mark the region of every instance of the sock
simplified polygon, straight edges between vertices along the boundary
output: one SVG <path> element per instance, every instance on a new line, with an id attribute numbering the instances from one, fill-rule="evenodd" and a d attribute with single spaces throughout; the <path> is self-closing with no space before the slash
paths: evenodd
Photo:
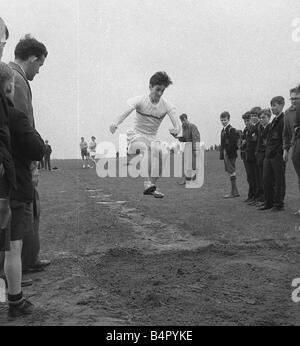
<path id="1" fill-rule="evenodd" d="M 24 300 L 22 290 L 21 293 L 14 295 L 12 295 L 8 294 L 8 301 L 10 306 L 18 307 L 22 305 Z"/>

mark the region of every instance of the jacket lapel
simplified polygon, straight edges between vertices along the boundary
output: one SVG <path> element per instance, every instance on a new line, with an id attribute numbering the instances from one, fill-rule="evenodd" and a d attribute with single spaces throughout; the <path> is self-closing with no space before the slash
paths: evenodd
<path id="1" fill-rule="evenodd" d="M 12 69 L 16 71 L 22 76 L 28 87 L 30 92 L 31 98 L 32 96 L 32 94 L 30 85 L 26 76 L 24 72 L 21 67 L 17 64 L 13 62 L 10 62 L 9 65 Z"/>

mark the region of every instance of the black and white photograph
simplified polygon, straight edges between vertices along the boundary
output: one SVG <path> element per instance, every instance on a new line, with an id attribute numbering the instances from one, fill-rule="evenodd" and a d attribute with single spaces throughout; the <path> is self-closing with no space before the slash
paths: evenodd
<path id="1" fill-rule="evenodd" d="M 196 338 L 194 326 L 300 326 L 300 0 L 0 0 L 0 326 L 100 326 L 108 329 L 102 339 L 108 343 L 149 344 L 160 342 L 189 342 Z"/>

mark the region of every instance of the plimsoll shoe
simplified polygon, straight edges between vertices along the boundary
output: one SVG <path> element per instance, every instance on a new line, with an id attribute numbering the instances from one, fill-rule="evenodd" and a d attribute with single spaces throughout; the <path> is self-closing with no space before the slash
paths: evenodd
<path id="1" fill-rule="evenodd" d="M 156 186 L 154 184 L 150 184 L 152 185 L 147 186 L 144 191 L 143 194 L 146 195 L 153 195 L 154 191 L 156 190 Z"/>
<path id="2" fill-rule="evenodd" d="M 34 305 L 28 300 L 24 299 L 21 305 L 16 307 L 12 305 L 9 305 L 8 312 L 8 320 L 13 319 L 31 314 L 34 310 Z"/>
<path id="3" fill-rule="evenodd" d="M 151 194 L 156 198 L 163 198 L 164 196 L 164 194 L 156 190 Z"/>

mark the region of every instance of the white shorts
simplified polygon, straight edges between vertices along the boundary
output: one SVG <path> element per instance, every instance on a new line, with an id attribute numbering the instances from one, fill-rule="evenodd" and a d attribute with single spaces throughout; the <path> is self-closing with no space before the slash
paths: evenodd
<path id="1" fill-rule="evenodd" d="M 162 142 L 158 139 L 157 139 L 155 135 L 148 135 L 140 133 L 138 133 L 133 130 L 129 130 L 128 129 L 127 134 L 128 154 L 135 154 L 136 152 L 136 148 L 132 145 L 137 142 L 141 142 L 145 144 L 149 148 L 151 148 L 151 145 L 155 144 L 156 145 L 160 145 L 161 143 Z"/>

